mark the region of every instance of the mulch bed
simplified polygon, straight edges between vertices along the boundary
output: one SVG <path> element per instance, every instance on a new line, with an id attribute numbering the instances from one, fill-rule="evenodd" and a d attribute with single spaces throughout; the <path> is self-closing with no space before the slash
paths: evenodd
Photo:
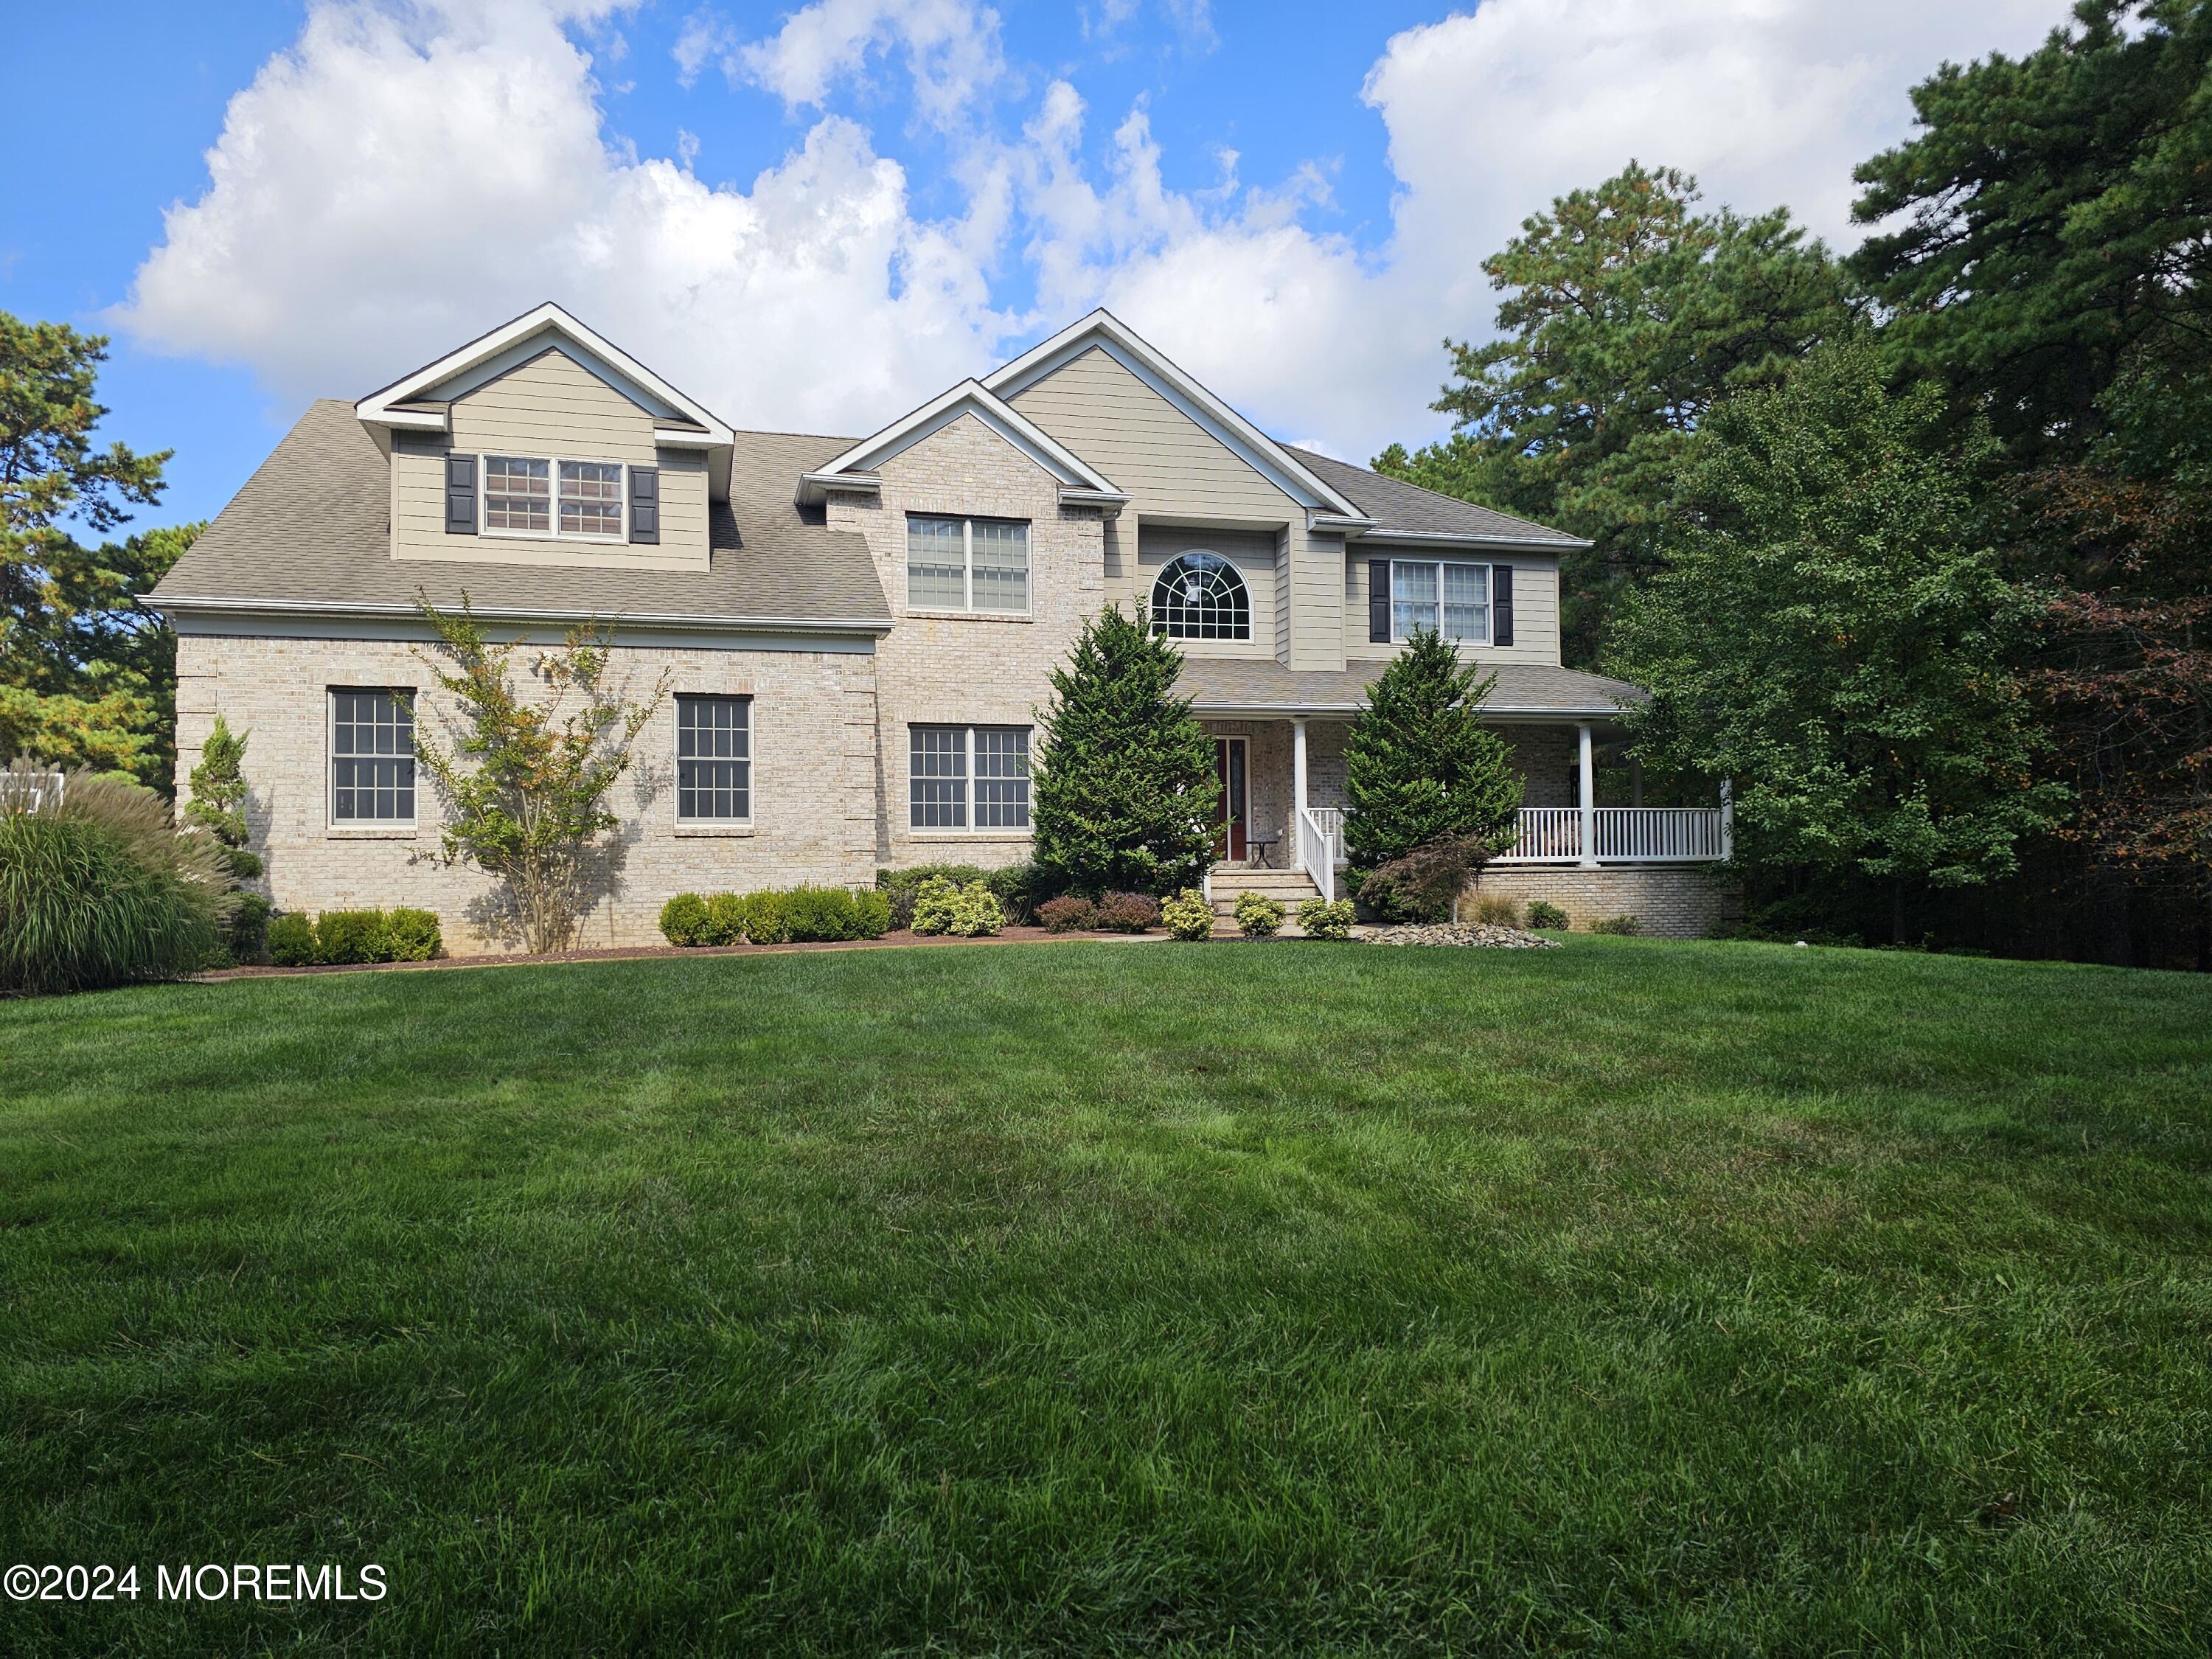
<path id="1" fill-rule="evenodd" d="M 495 953 L 444 957 L 432 961 L 284 967 L 249 965 L 193 976 L 198 982 L 213 982 L 236 979 L 369 972 L 421 971 L 465 968 L 621 961 L 676 957 L 695 958 L 886 948 L 981 945 L 1070 941 L 1164 942 L 1165 934 L 1130 935 L 1105 933 L 1053 933 L 1036 927 L 1008 927 L 999 935 L 975 939 L 916 935 L 908 931 L 890 932 L 878 939 L 757 945 L 707 947 L 641 946 L 589 949 L 545 954 Z"/>

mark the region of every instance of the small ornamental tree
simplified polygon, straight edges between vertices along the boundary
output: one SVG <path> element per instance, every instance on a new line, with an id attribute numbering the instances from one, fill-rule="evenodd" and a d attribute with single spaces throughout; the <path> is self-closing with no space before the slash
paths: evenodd
<path id="1" fill-rule="evenodd" d="M 447 861 L 471 861 L 507 888 L 527 948 L 540 954 L 568 948 L 589 906 L 593 846 L 619 821 L 605 804 L 610 789 L 631 763 L 635 738 L 668 693 L 665 671 L 642 703 L 629 704 L 607 688 L 611 632 L 596 621 L 572 627 L 558 649 L 538 651 L 529 671 L 547 690 L 543 699 L 520 696 L 510 680 L 507 665 L 523 643 L 492 644 L 475 619 L 465 592 L 459 613 L 443 612 L 418 597 L 418 610 L 437 635 L 437 655 L 422 657 L 439 686 L 459 702 L 464 731 L 449 750 L 416 732 L 417 757 L 438 786 L 448 809 L 441 838 Z"/>
<path id="2" fill-rule="evenodd" d="M 1109 607 L 1085 625 L 1066 665 L 1054 671 L 1034 780 L 1035 859 L 1062 887 L 1092 897 L 1115 889 L 1165 895 L 1197 884 L 1212 855 L 1218 797 L 1212 742 L 1174 689 L 1181 657 L 1144 619 Z"/>
<path id="3" fill-rule="evenodd" d="M 208 833 L 220 844 L 233 874 L 242 880 L 260 875 L 263 861 L 247 848 L 248 828 L 245 806 L 248 790 L 242 775 L 242 765 L 250 734 L 234 734 L 219 714 L 204 745 L 200 762 L 190 775 L 191 798 L 183 813 L 188 825 Z"/>
<path id="4" fill-rule="evenodd" d="M 1352 880 L 1362 898 L 1386 911 L 1446 908 L 1434 881 L 1423 882 L 1419 899 L 1399 904 L 1370 875 L 1419 852 L 1449 856 L 1458 877 L 1447 884 L 1455 894 L 1464 876 L 1512 842 L 1524 788 L 1503 740 L 1479 723 L 1479 708 L 1496 680 L 1467 662 L 1437 633 L 1423 630 L 1369 688 L 1367 699 L 1347 733 L 1346 847 Z"/>

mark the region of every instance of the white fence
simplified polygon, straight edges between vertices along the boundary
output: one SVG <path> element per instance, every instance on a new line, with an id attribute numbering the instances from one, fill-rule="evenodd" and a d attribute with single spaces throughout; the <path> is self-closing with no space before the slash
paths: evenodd
<path id="1" fill-rule="evenodd" d="M 1729 856 L 1724 808 L 1595 808 L 1592 814 L 1595 857 L 1598 861 L 1645 863 L 1719 861 Z M 1518 841 L 1497 862 L 1581 862 L 1583 856 L 1583 813 L 1577 807 L 1522 808 Z"/>

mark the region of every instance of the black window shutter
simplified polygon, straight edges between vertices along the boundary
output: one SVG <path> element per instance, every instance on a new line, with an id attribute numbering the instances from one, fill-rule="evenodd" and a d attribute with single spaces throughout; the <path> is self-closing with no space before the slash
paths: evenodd
<path id="1" fill-rule="evenodd" d="M 1510 565 L 1494 565 L 1492 568 L 1492 643 L 1498 646 L 1509 646 L 1514 643 L 1513 568 Z"/>
<path id="2" fill-rule="evenodd" d="M 446 532 L 449 534 L 475 535 L 477 531 L 477 456 L 449 453 L 445 458 L 446 487 Z"/>
<path id="3" fill-rule="evenodd" d="M 659 544 L 658 477 L 658 467 L 633 466 L 629 469 L 630 525 L 629 540 L 634 544 Z"/>
<path id="4" fill-rule="evenodd" d="M 1372 559 L 1369 562 L 1370 642 L 1389 643 L 1391 638 L 1391 599 L 1390 562 L 1386 559 Z"/>

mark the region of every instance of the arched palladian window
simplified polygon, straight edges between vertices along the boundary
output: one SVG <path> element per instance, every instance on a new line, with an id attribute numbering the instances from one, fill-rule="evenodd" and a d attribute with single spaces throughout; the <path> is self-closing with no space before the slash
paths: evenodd
<path id="1" fill-rule="evenodd" d="M 1230 562 L 1212 552 L 1194 550 L 1182 555 L 1165 566 L 1156 580 L 1151 600 L 1152 618 L 1156 630 L 1173 639 L 1248 641 L 1251 636 L 1250 602 L 1247 585 Z"/>

